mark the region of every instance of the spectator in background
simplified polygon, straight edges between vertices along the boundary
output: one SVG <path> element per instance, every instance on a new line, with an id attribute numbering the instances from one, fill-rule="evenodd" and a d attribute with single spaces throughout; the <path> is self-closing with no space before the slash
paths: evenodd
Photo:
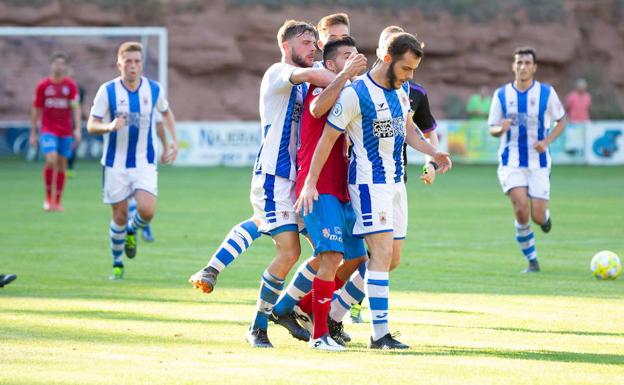
<path id="1" fill-rule="evenodd" d="M 473 94 L 469 99 L 466 106 L 466 111 L 471 119 L 487 120 L 489 114 L 492 98 L 488 89 L 486 86 L 481 86 L 478 93 Z"/>
<path id="2" fill-rule="evenodd" d="M 592 97 L 587 91 L 587 81 L 582 78 L 578 78 L 575 84 L 575 89 L 566 96 L 565 102 L 565 106 L 568 116 L 569 121 L 572 123 L 587 123 L 590 119 L 590 110 L 592 101 Z"/>

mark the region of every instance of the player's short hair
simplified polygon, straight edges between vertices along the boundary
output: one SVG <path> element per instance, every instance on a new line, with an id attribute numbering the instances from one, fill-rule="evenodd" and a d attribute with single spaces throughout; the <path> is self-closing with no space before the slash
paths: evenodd
<path id="1" fill-rule="evenodd" d="M 526 46 L 527 47 L 521 47 L 517 48 L 514 52 L 514 57 L 517 55 L 531 55 L 533 59 L 534 64 L 537 60 L 536 51 L 534 48 Z"/>
<path id="2" fill-rule="evenodd" d="M 66 54 L 63 52 L 57 52 L 53 54 L 50 60 L 50 62 L 54 62 L 57 59 L 62 59 L 67 63 L 69 60 L 67 54 Z"/>
<path id="3" fill-rule="evenodd" d="M 351 47 L 356 47 L 356 44 L 353 38 L 349 36 L 334 40 L 329 41 L 324 47 L 323 52 L 323 61 L 331 60 L 335 60 L 337 56 L 337 52 L 339 48 L 344 46 Z"/>
<path id="4" fill-rule="evenodd" d="M 127 42 L 122 43 L 118 50 L 117 57 L 121 58 L 124 53 L 129 52 L 138 52 L 143 53 L 143 46 L 140 42 L 129 41 Z"/>
<path id="5" fill-rule="evenodd" d="M 337 13 L 329 15 L 324 17 L 318 22 L 317 27 L 318 32 L 326 32 L 330 27 L 341 24 L 346 26 L 350 29 L 350 25 L 349 16 L 345 13 Z"/>
<path id="6" fill-rule="evenodd" d="M 312 33 L 315 37 L 315 40 L 318 40 L 318 34 L 314 26 L 306 22 L 302 21 L 292 20 L 293 19 L 285 21 L 278 31 L 277 36 L 278 44 L 280 45 L 284 42 L 289 40 L 294 37 L 300 36 L 305 33 L 308 32 Z"/>
<path id="7" fill-rule="evenodd" d="M 404 32 L 398 32 L 389 37 L 386 42 L 386 52 L 391 56 L 393 60 L 399 60 L 406 52 L 410 51 L 420 58 L 424 57 L 424 44 L 417 39 L 414 35 Z"/>

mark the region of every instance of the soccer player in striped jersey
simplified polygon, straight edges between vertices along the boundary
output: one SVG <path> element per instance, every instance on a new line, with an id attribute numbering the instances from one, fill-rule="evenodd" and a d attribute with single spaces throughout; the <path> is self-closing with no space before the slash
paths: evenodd
<path id="1" fill-rule="evenodd" d="M 78 88 L 74 80 L 66 74 L 68 70 L 67 65 L 67 58 L 63 53 L 53 55 L 50 67 L 50 76 L 40 81 L 36 88 L 31 119 L 30 146 L 35 147 L 40 144 L 40 150 L 45 156 L 43 175 L 46 194 L 43 207 L 45 211 L 63 211 L 61 200 L 65 184 L 67 164 L 74 147 L 78 145 L 81 138 L 81 121 Z M 41 119 L 41 134 L 39 138 L 36 129 Z"/>
<path id="2" fill-rule="evenodd" d="M 276 247 L 276 255 L 262 275 L 255 316 L 246 337 L 251 346 L 266 348 L 272 346 L 267 333 L 269 316 L 284 286 L 284 279 L 299 258 L 300 250 L 297 215 L 294 210 L 296 167 L 296 147 L 304 97 L 310 84 L 325 87 L 335 78 L 335 74 L 325 68 L 312 68 L 318 35 L 314 26 L 302 21 L 287 20 L 278 31 L 277 38 L 283 59 L 269 67 L 263 77 L 260 90 L 260 114 L 263 138 L 255 164 L 251 185 L 250 199 L 254 212 L 254 217 L 260 223 L 259 231 L 271 235 Z"/>
<path id="3" fill-rule="evenodd" d="M 503 191 L 510 198 L 515 216 L 516 239 L 524 256 L 528 261 L 528 267 L 522 272 L 531 273 L 540 271 L 535 244 L 535 238 L 529 222 L 529 216 L 547 234 L 551 229 L 552 223 L 548 206 L 550 195 L 550 181 L 551 159 L 548 147 L 565 129 L 565 111 L 553 87 L 535 80 L 534 75 L 537 69 L 536 54 L 534 48 L 524 47 L 515 50 L 512 68 L 515 75 L 515 80 L 500 87 L 494 93 L 488 121 L 491 135 L 500 137 L 498 177 Z"/>
<path id="4" fill-rule="evenodd" d="M 120 46 L 117 56 L 117 66 L 120 71 L 121 76 L 101 85 L 94 100 L 87 126 L 89 133 L 104 135 L 104 149 L 101 161 L 103 168 L 103 185 L 104 203 L 112 206 L 112 219 L 110 223 L 111 252 L 113 259 L 113 272 L 112 279 L 121 279 L 124 273 L 123 250 L 130 259 L 136 255 L 136 231 L 146 227 L 154 217 L 157 195 L 157 184 L 156 133 L 154 116 L 156 109 L 162 113 L 165 125 L 172 139 L 170 144 L 163 143 L 162 163 L 174 162 L 177 154 L 177 145 L 174 116 L 161 87 L 157 82 L 142 76 L 143 62 L 143 46 L 136 42 L 125 42 Z M 137 205 L 136 213 L 128 219 L 128 198 L 134 194 Z"/>
<path id="5" fill-rule="evenodd" d="M 252 245 L 252 243 L 262 235 L 258 228 L 260 224 L 258 219 L 252 216 L 233 227 L 223 240 L 215 252 L 206 266 L 190 277 L 189 281 L 194 287 L 199 289 L 206 293 L 211 293 L 214 289 L 219 273 L 233 262 Z M 319 38 L 317 43 L 318 47 L 322 50 L 327 41 L 349 35 L 349 20 L 348 15 L 341 13 L 324 16 L 318 23 L 318 30 Z M 314 62 L 314 68 L 323 68 L 322 62 Z M 307 280 L 311 286 L 311 280 Z"/>
<path id="6" fill-rule="evenodd" d="M 405 238 L 407 227 L 407 200 L 403 176 L 403 141 L 416 149 L 432 156 L 437 163 L 447 167 L 451 166 L 449 156 L 429 144 L 415 125 L 408 120 L 409 106 L 409 95 L 403 84 L 412 79 L 414 71 L 418 66 L 423 55 L 421 44 L 414 36 L 406 33 L 396 33 L 388 39 L 386 52 L 382 63 L 344 89 L 330 114 L 322 136 L 316 149 L 306 181 L 295 207 L 298 211 L 303 210 L 304 215 L 311 211 L 318 196 L 316 185 L 319 175 L 332 147 L 339 135 L 346 131 L 353 145 L 349 168 L 349 191 L 356 218 L 353 234 L 364 237 L 371 254 L 366 274 L 366 287 L 372 314 L 372 336 L 368 347 L 374 349 L 404 349 L 409 347 L 397 340 L 389 333 L 388 318 L 389 271 L 394 252 L 400 253 L 400 249 L 394 251 L 394 242 Z"/>

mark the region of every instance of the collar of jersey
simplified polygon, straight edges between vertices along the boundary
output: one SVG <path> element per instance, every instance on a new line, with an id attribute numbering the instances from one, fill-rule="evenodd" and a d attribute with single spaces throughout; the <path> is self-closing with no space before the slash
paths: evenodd
<path id="1" fill-rule="evenodd" d="M 525 91 L 521 91 L 516 88 L 514 82 L 511 82 L 511 87 L 519 93 L 526 93 L 530 90 L 532 89 L 536 82 L 534 78 L 532 82 L 532 83 L 529 88 L 528 87 Z"/>
<path id="2" fill-rule="evenodd" d="M 370 71 L 368 71 L 366 75 L 368 75 L 367 76 L 373 84 L 382 89 L 386 91 L 392 91 L 395 89 L 389 89 L 382 86 L 373 80 L 373 79 L 370 75 Z"/>
<path id="3" fill-rule="evenodd" d="M 120 79 L 120 83 L 125 90 L 130 93 L 134 93 L 138 92 L 142 84 L 143 78 L 141 75 L 139 85 L 135 91 L 131 91 L 131 90 L 127 88 L 123 81 L 123 79 Z"/>

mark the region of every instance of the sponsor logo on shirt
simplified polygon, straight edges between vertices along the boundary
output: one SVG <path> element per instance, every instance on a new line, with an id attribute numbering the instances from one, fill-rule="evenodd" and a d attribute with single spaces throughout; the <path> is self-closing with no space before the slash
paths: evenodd
<path id="1" fill-rule="evenodd" d="M 405 137 L 405 122 L 402 116 L 390 119 L 378 120 L 377 119 L 373 121 L 373 133 L 376 137 L 381 138 L 388 138 L 398 136 Z"/>

